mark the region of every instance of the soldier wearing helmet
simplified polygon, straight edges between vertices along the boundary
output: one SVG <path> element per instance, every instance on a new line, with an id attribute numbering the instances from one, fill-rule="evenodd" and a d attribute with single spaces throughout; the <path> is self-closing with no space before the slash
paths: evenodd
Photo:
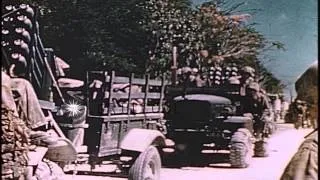
<path id="1" fill-rule="evenodd" d="M 201 78 L 199 74 L 199 70 L 196 68 L 184 67 L 179 71 L 181 71 L 181 75 L 180 84 L 182 84 L 187 87 L 200 87 L 204 85 L 204 81 Z"/>
<path id="2" fill-rule="evenodd" d="M 240 72 L 241 76 L 239 80 L 240 80 L 240 84 L 242 85 L 240 89 L 240 95 L 245 96 L 246 92 L 246 87 L 252 82 L 254 82 L 255 72 L 255 71 L 252 67 L 248 66 L 246 66 L 242 68 Z"/>
<path id="3" fill-rule="evenodd" d="M 266 96 L 261 93 L 259 84 L 255 82 L 252 82 L 247 85 L 246 91 L 246 95 L 243 100 L 243 104 L 247 104 L 243 107 L 243 114 L 247 115 L 249 114 L 253 117 L 255 121 L 255 125 L 254 129 L 256 134 L 260 136 L 261 135 L 264 128 L 265 123 L 270 115 L 271 113 L 271 109 L 267 99 Z"/>

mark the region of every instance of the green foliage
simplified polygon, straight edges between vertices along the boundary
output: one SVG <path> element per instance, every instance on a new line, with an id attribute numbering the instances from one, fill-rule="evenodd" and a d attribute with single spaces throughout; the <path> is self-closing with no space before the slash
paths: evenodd
<path id="1" fill-rule="evenodd" d="M 266 51 L 274 49 L 284 49 L 284 45 L 279 42 L 270 42 L 247 23 L 251 15 L 242 13 L 236 13 L 238 8 L 243 4 L 224 0 L 216 0 L 205 3 L 196 8 L 192 7 L 191 2 L 187 0 L 129 0 L 125 1 L 117 0 L 92 0 L 88 1 L 82 0 L 28 0 L 40 9 L 40 25 L 44 44 L 55 49 L 57 55 L 69 62 L 72 68 L 74 76 L 82 77 L 87 69 L 115 70 L 122 75 L 133 71 L 137 74 L 150 73 L 156 77 L 164 73 L 169 74 L 172 63 L 172 50 L 174 45 L 178 47 L 178 67 L 189 66 L 201 68 L 206 67 L 212 63 L 236 62 L 241 66 L 249 65 L 257 69 L 264 79 L 262 83 L 274 90 L 281 90 L 281 84 L 260 62 L 259 56 Z"/>

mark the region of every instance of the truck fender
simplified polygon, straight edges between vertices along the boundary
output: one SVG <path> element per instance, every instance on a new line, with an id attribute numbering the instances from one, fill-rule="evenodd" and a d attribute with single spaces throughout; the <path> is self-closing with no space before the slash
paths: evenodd
<path id="1" fill-rule="evenodd" d="M 125 135 L 120 144 L 120 148 L 124 150 L 126 150 L 142 152 L 148 147 L 151 145 L 160 146 L 164 146 L 165 144 L 165 138 L 163 134 L 156 130 L 142 129 L 138 129 L 134 128 L 134 129 L 129 130 L 129 132 Z"/>
<path id="2" fill-rule="evenodd" d="M 226 120 L 225 119 L 224 123 L 239 124 L 243 124 L 243 128 L 247 128 L 252 134 L 253 132 L 253 119 L 251 117 L 239 116 L 228 116 Z"/>
<path id="3" fill-rule="evenodd" d="M 58 138 L 57 141 L 57 143 L 53 145 L 49 145 L 48 148 L 47 153 L 46 151 L 45 158 L 46 158 L 52 161 L 57 162 L 72 162 L 76 160 L 77 158 L 77 152 L 71 141 L 65 138 Z"/>

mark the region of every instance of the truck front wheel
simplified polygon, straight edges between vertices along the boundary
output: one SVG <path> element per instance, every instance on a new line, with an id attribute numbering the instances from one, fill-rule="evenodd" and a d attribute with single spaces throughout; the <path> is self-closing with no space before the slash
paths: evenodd
<path id="1" fill-rule="evenodd" d="M 232 135 L 230 146 L 231 144 L 230 153 L 230 163 L 232 167 L 239 168 L 244 168 L 248 167 L 252 158 L 252 143 L 250 138 L 250 133 L 247 129 L 243 129 L 241 128 Z"/>
<path id="2" fill-rule="evenodd" d="M 131 167 L 129 171 L 129 175 L 128 179 L 131 180 L 158 180 L 160 179 L 161 159 L 158 150 L 153 146 L 149 146 L 145 151 L 140 154 Z"/>

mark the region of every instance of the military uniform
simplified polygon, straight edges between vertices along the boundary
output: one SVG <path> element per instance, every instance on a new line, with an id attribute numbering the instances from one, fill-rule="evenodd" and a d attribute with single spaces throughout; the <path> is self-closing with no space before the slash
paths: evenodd
<path id="1" fill-rule="evenodd" d="M 252 67 L 246 66 L 241 69 L 241 74 L 240 83 L 242 86 L 240 88 L 240 94 L 241 96 L 245 96 L 246 94 L 246 90 L 249 84 L 253 83 L 254 81 L 255 71 Z"/>
<path id="2" fill-rule="evenodd" d="M 17 115 L 20 114 L 20 117 L 24 117 L 22 119 L 26 121 L 27 125 L 32 129 L 38 128 L 47 124 L 47 122 L 39 104 L 38 99 L 30 82 L 22 78 L 10 78 L 6 73 L 2 72 L 2 91 L 3 89 L 2 96 L 2 101 L 5 105 L 11 109 L 16 109 L 15 106 L 16 106 L 15 101 L 13 98 L 14 96 L 18 101 L 18 111 L 13 112 Z"/>
<path id="3" fill-rule="evenodd" d="M 318 178 L 318 132 L 317 130 L 312 133 L 312 134 L 308 136 L 299 148 L 298 150 L 287 166 L 283 174 L 282 175 L 281 180 L 317 180 Z"/>
<path id="4" fill-rule="evenodd" d="M 317 129 L 307 137 L 287 166 L 280 180 L 318 180 L 318 131 Z M 318 118 L 317 119 L 318 112 L 318 104 L 317 106 L 318 98 L 318 81 L 317 83 L 318 75 L 318 61 L 314 61 L 316 62 L 310 66 L 306 71 L 295 83 L 297 95 L 297 99 L 309 102 L 307 104 L 311 104 L 312 110 L 310 114 L 317 122 Z M 299 112 L 303 111 L 302 106 Z"/>
<path id="5" fill-rule="evenodd" d="M 255 121 L 254 125 L 254 129 L 257 135 L 261 134 L 264 128 L 265 123 L 267 120 L 267 118 L 270 114 L 271 109 L 266 96 L 261 93 L 260 94 L 260 89 L 258 84 L 254 82 L 249 84 L 247 90 L 255 91 L 257 97 L 255 100 L 253 97 L 249 96 L 248 95 L 243 98 L 243 100 L 242 104 L 244 104 L 242 112 L 243 114 L 250 113 L 252 114 Z"/>

